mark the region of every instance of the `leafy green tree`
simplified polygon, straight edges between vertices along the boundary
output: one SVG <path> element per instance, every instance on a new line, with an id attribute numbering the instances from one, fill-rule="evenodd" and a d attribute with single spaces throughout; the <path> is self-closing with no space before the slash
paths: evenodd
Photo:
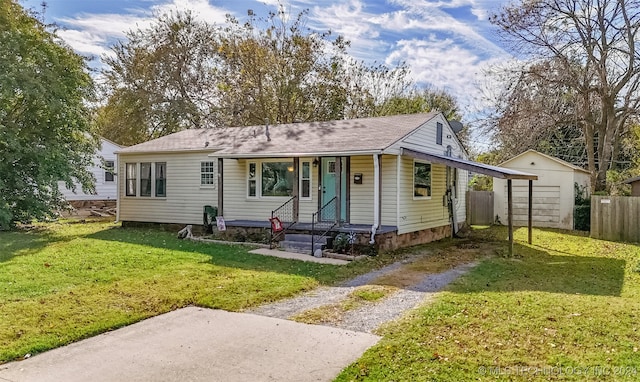
<path id="1" fill-rule="evenodd" d="M 214 27 L 205 22 L 199 21 L 189 12 L 179 12 L 161 15 L 149 29 L 133 30 L 127 33 L 127 41 L 119 43 L 112 47 L 113 55 L 102 57 L 109 68 L 102 72 L 105 80 L 103 90 L 107 98 L 106 104 L 98 110 L 97 121 L 101 135 L 120 144 L 131 145 L 188 128 L 197 128 L 217 124 L 216 113 L 219 101 L 217 88 L 215 52 L 216 47 Z"/>
<path id="2" fill-rule="evenodd" d="M 388 99 L 406 95 L 412 84 L 407 78 L 408 69 L 403 65 L 393 68 L 378 64 L 368 65 L 357 61 L 347 54 L 349 43 L 340 36 L 312 31 L 305 26 L 307 13 L 303 12 L 290 19 L 282 7 L 264 17 L 258 17 L 251 10 L 245 23 L 229 15 L 224 25 L 212 25 L 195 19 L 188 13 L 178 13 L 161 16 L 150 29 L 129 32 L 128 40 L 113 47 L 114 56 L 105 60 L 110 67 L 105 71 L 107 102 L 98 112 L 98 122 L 102 135 L 119 143 L 133 144 L 187 128 L 255 125 L 267 122 L 274 124 L 309 121 L 319 121 L 381 115 L 393 112 L 383 106 Z"/>
<path id="3" fill-rule="evenodd" d="M 455 98 L 443 90 L 434 90 L 427 87 L 420 89 L 412 89 L 404 95 L 396 95 L 385 100 L 380 106 L 378 110 L 378 115 L 410 114 L 437 111 L 442 112 L 447 119 L 460 121 L 462 118 Z"/>
<path id="4" fill-rule="evenodd" d="M 71 188 L 76 180 L 88 191 L 93 190 L 93 177 L 86 169 L 97 146 L 97 141 L 91 134 L 90 115 L 85 102 L 92 96 L 93 84 L 84 61 L 32 15 L 28 13 L 14 0 L 0 0 L 0 227 L 6 229 L 16 222 L 25 222 L 35 218 L 47 218 L 64 202 L 57 186 L 57 180 L 65 181 Z"/>

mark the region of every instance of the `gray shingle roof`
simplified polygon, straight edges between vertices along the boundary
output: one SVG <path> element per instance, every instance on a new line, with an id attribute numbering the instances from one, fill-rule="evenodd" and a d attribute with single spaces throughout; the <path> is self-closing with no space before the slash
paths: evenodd
<path id="1" fill-rule="evenodd" d="M 321 122 L 298 123 L 269 126 L 270 141 L 265 134 L 265 126 L 233 127 L 214 129 L 196 129 L 186 130 L 119 150 L 118 153 L 137 153 L 204 150 L 218 151 L 218 155 L 230 157 L 288 156 L 309 154 L 370 152 L 383 150 L 404 137 L 440 113 L 429 113 Z"/>

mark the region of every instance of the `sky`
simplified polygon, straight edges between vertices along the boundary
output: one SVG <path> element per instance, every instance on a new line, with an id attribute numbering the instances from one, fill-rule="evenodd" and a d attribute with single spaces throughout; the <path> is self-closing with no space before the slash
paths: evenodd
<path id="1" fill-rule="evenodd" d="M 512 58 L 498 39 L 496 29 L 487 19 L 508 0 L 265 0 L 261 1 L 249 0 L 46 0 L 47 5 L 44 17 L 46 22 L 54 22 L 63 28 L 58 33 L 79 54 L 94 56 L 92 67 L 101 67 L 100 56 L 111 54 L 109 47 L 119 40 L 125 39 L 125 31 L 150 26 L 154 14 L 189 9 L 207 22 L 224 23 L 226 13 L 241 19 L 246 17 L 248 8 L 261 17 L 276 8 L 280 1 L 292 16 L 305 9 L 309 10 L 308 26 L 319 31 L 331 30 L 333 34 L 341 35 L 351 42 L 350 55 L 369 63 L 382 63 L 393 66 L 405 61 L 411 71 L 411 77 L 419 84 L 445 90 L 456 98 L 468 123 L 483 105 L 481 84 L 486 87 L 483 72 L 488 66 L 503 63 Z M 25 8 L 41 9 L 42 0 L 19 0 Z"/>

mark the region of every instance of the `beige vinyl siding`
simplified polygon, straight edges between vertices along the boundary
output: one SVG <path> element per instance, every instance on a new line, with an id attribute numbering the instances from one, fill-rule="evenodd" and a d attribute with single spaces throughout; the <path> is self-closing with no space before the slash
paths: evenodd
<path id="1" fill-rule="evenodd" d="M 397 179 L 396 175 L 397 169 L 397 156 L 385 155 L 382 158 L 382 188 L 381 225 L 397 226 Z"/>
<path id="2" fill-rule="evenodd" d="M 452 146 L 452 156 L 466 158 L 466 155 L 455 134 L 451 129 L 447 121 L 440 115 L 426 123 L 403 139 L 397 142 L 390 147 L 386 152 L 400 152 L 400 148 L 403 147 L 415 150 L 441 155 L 445 155 L 448 144 Z M 438 121 L 443 124 L 443 137 L 441 146 L 436 143 L 436 125 Z"/>
<path id="3" fill-rule="evenodd" d="M 350 212 L 350 223 L 355 224 L 373 224 L 374 220 L 374 195 L 375 181 L 373 155 L 367 156 L 359 156 L 351 157 L 351 179 Z M 381 159 L 382 170 L 381 173 L 382 182 L 381 207 L 381 225 L 390 225 L 395 226 L 397 221 L 396 216 L 396 190 L 397 184 L 395 175 L 397 166 L 396 160 L 396 156 L 388 155 L 383 155 Z M 355 173 L 361 173 L 363 176 L 363 184 L 353 184 L 353 177 Z"/>
<path id="4" fill-rule="evenodd" d="M 351 182 L 350 187 L 350 224 L 373 224 L 374 192 L 375 183 L 374 180 L 373 156 L 369 156 L 357 156 L 351 157 L 350 169 L 351 175 L 348 181 Z M 363 179 L 362 184 L 353 184 L 353 177 L 355 173 L 362 173 Z"/>
<path id="5" fill-rule="evenodd" d="M 260 172 L 260 160 L 240 159 L 228 159 L 224 158 L 224 216 L 226 220 L 268 220 L 271 216 L 271 211 L 276 209 L 288 200 L 288 197 L 248 197 L 247 188 L 247 167 L 249 162 L 257 162 L 257 171 Z M 311 199 L 301 199 L 299 205 L 299 221 L 304 222 L 311 222 L 311 216 L 317 209 L 317 196 L 318 180 L 317 167 L 311 167 L 312 177 L 312 182 Z M 306 161 L 312 162 L 313 158 L 302 158 L 299 162 Z M 293 158 L 282 158 L 281 161 L 293 161 Z M 257 182 L 261 181 L 258 177 Z"/>
<path id="6" fill-rule="evenodd" d="M 432 172 L 432 195 L 430 199 L 414 199 L 413 194 L 414 189 L 413 178 L 413 159 L 408 157 L 401 157 L 400 185 L 400 202 L 399 213 L 400 211 L 398 233 L 401 234 L 431 228 L 448 225 L 449 223 L 447 207 L 443 204 L 443 198 L 446 188 L 446 166 L 436 164 L 432 164 L 431 168 Z"/>
<path id="7" fill-rule="evenodd" d="M 400 234 L 428 228 L 432 228 L 449 224 L 448 211 L 443 202 L 443 196 L 446 190 L 446 166 L 432 164 L 432 198 L 428 200 L 413 200 L 413 158 L 402 157 L 401 164 L 400 193 L 399 198 L 400 202 L 398 222 Z M 452 157 L 468 158 L 466 154 L 446 120 L 440 115 L 426 123 L 414 132 L 392 146 L 389 150 L 395 150 L 399 153 L 401 147 L 434 154 L 445 155 L 448 145 L 452 145 Z M 466 221 L 465 194 L 467 183 L 467 171 L 458 170 L 458 200 L 455 207 L 459 223 Z M 442 122 L 443 128 L 442 146 L 436 143 L 436 122 Z"/>
<path id="8" fill-rule="evenodd" d="M 120 191 L 119 210 L 119 218 L 123 221 L 192 224 L 202 224 L 204 205 L 217 206 L 217 186 L 200 186 L 200 162 L 205 161 L 216 161 L 208 156 L 209 152 L 201 152 L 199 153 L 173 153 L 151 154 L 120 154 L 118 160 L 119 187 Z M 126 179 L 125 170 L 126 163 L 140 163 L 143 162 L 166 162 L 166 174 L 167 178 L 166 197 L 141 197 L 125 196 Z"/>

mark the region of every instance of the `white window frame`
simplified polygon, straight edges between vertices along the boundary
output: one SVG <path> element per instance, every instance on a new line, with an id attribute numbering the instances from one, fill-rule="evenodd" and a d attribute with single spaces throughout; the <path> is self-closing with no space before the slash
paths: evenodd
<path id="1" fill-rule="evenodd" d="M 167 188 L 168 181 L 167 174 L 167 162 L 153 162 L 152 173 L 153 178 L 152 189 L 153 193 L 152 195 L 156 198 L 166 198 L 168 193 Z M 157 186 L 158 179 L 157 174 L 158 164 L 164 164 L 164 177 L 162 178 L 164 181 L 164 195 L 158 195 Z"/>
<path id="2" fill-rule="evenodd" d="M 413 200 L 430 200 L 433 195 L 433 165 L 431 162 L 415 159 L 414 159 L 412 167 L 412 186 L 411 191 L 413 196 Z M 430 178 L 429 191 L 430 195 L 426 196 L 415 196 L 415 184 L 416 163 L 421 164 L 428 164 L 430 167 L 430 171 L 431 175 Z"/>
<path id="3" fill-rule="evenodd" d="M 311 200 L 313 193 L 313 180 L 312 161 L 308 160 L 303 160 L 305 161 L 300 161 L 299 176 L 299 185 L 298 189 L 299 193 L 299 198 L 302 200 Z M 304 180 L 308 180 L 309 184 L 309 196 L 303 196 L 303 189 L 302 185 Z M 309 167 L 309 173 L 307 178 L 303 177 L 303 172 L 304 164 L 307 164 Z"/>
<path id="4" fill-rule="evenodd" d="M 272 158 L 274 159 L 269 159 L 251 160 L 246 162 L 245 170 L 245 176 L 246 198 L 249 200 L 261 199 L 270 200 L 268 199 L 283 200 L 292 197 L 290 196 L 264 196 L 262 188 L 262 165 L 265 163 L 291 163 L 291 166 L 294 166 L 293 162 L 293 158 Z M 250 196 L 249 194 L 249 180 L 256 180 L 256 196 Z M 249 179 L 249 169 L 252 162 L 256 165 L 256 173 L 254 179 Z M 310 195 L 309 199 L 312 197 Z M 312 192 L 309 193 L 312 195 Z M 311 169 L 310 174 L 311 176 Z M 300 195 L 300 189 L 299 192 Z"/>
<path id="5" fill-rule="evenodd" d="M 115 182 L 116 171 L 115 166 L 116 165 L 115 160 L 110 159 L 112 160 L 104 160 L 104 167 L 103 182 L 106 183 L 111 183 Z M 107 174 L 111 174 L 111 180 L 107 180 Z M 109 163 L 111 163 L 111 166 L 109 166 Z"/>
<path id="6" fill-rule="evenodd" d="M 125 165 L 125 180 L 124 184 L 125 188 L 125 197 L 137 197 L 139 190 L 139 163 L 133 162 L 126 162 Z M 132 195 L 128 193 L 129 189 L 129 172 L 128 170 L 130 165 L 132 165 L 135 171 L 134 178 L 134 185 L 135 189 Z"/>
<path id="7" fill-rule="evenodd" d="M 168 192 L 167 188 L 168 180 L 167 174 L 168 168 L 167 162 L 142 161 L 144 162 L 125 162 L 125 180 L 124 185 L 125 189 L 124 196 L 130 198 L 159 199 L 166 199 Z M 151 176 L 150 180 L 151 186 L 151 194 L 142 196 L 141 193 L 141 163 L 149 163 L 151 167 Z M 165 163 L 165 196 L 156 196 L 156 163 Z M 136 189 L 135 195 L 129 195 L 127 194 L 129 179 L 127 170 L 128 165 L 134 165 L 136 173 L 135 185 Z"/>
<path id="8" fill-rule="evenodd" d="M 259 165 L 258 161 L 248 161 L 246 165 L 246 177 L 245 175 L 246 180 L 245 185 L 246 183 L 246 197 L 250 199 L 256 199 L 260 197 L 261 193 L 261 181 L 259 173 Z M 255 182 L 255 195 L 250 195 L 249 191 L 251 190 L 249 185 L 251 181 Z M 253 163 L 254 167 L 254 176 L 250 178 L 250 168 Z"/>
<path id="9" fill-rule="evenodd" d="M 208 161 L 204 160 L 200 162 L 200 179 L 199 183 L 201 188 L 214 188 L 216 187 L 217 175 L 217 166 L 215 162 L 216 161 Z M 203 183 L 203 180 L 202 175 L 205 174 L 211 174 L 212 176 L 212 183 Z M 205 164 L 206 163 L 211 163 L 212 172 L 208 172 L 204 173 L 203 170 L 203 164 Z"/>

